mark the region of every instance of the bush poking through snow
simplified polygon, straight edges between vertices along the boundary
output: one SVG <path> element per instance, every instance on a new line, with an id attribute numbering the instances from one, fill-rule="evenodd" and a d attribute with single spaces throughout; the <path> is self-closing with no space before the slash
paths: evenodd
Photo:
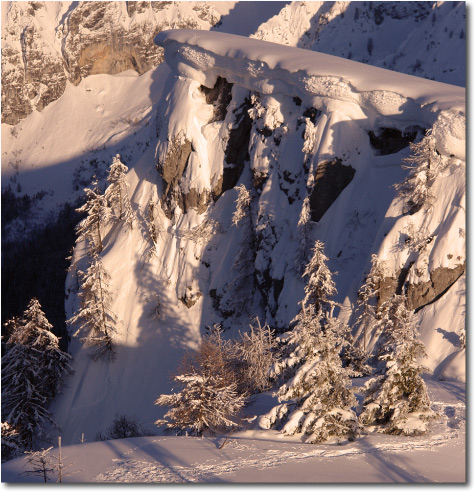
<path id="1" fill-rule="evenodd" d="M 48 454 L 52 447 L 51 447 L 37 451 L 27 451 L 25 459 L 32 468 L 31 470 L 27 470 L 22 474 L 29 476 L 41 476 L 46 484 L 50 480 L 49 474 L 54 472 L 54 468 L 53 463 L 51 458 Z"/>
<path id="2" fill-rule="evenodd" d="M 120 439 L 138 437 L 144 436 L 145 434 L 143 429 L 136 417 L 124 415 L 118 415 L 103 435 L 101 431 L 95 435 L 95 441 L 100 441 L 114 439 Z"/>
<path id="3" fill-rule="evenodd" d="M 368 381 L 365 386 L 364 410 L 360 416 L 360 421 L 365 425 L 379 425 L 379 431 L 390 434 L 418 435 L 426 432 L 429 424 L 439 416 L 432 410 L 427 388 L 420 374 L 426 369 L 418 363 L 418 359 L 426 356 L 424 345 L 417 337 L 416 318 L 413 313 L 406 308 L 404 296 L 396 295 L 388 302 L 385 331 L 385 337 L 386 341 L 384 351 L 379 358 L 385 362 L 385 371 L 383 375 L 376 376 Z"/>
<path id="4" fill-rule="evenodd" d="M 271 384 L 271 380 L 269 370 L 276 360 L 276 352 L 277 342 L 274 337 L 274 333 L 268 325 L 261 326 L 259 320 L 257 320 L 257 326 L 250 325 L 250 331 L 241 335 L 241 339 L 234 343 L 234 353 L 235 361 L 234 365 L 237 370 L 240 393 L 255 394 L 267 390 Z"/>
<path id="5" fill-rule="evenodd" d="M 171 407 L 162 420 L 157 420 L 156 425 L 166 424 L 168 428 L 176 429 L 180 432 L 201 435 L 206 431 L 225 431 L 238 424 L 232 418 L 244 405 L 247 396 L 238 393 L 238 384 L 232 366 L 233 353 L 231 343 L 222 339 L 219 328 L 215 328 L 213 332 L 203 339 L 197 352 L 187 354 L 181 364 L 180 373 L 173 378 L 180 387 L 180 391 L 169 395 L 162 395 L 156 400 L 155 405 Z"/>

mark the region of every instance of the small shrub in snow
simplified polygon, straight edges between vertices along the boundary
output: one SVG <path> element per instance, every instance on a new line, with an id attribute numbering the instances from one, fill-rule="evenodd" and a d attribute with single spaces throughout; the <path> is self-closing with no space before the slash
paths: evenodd
<path id="1" fill-rule="evenodd" d="M 360 416 L 360 421 L 365 425 L 377 425 L 382 433 L 394 434 L 417 435 L 426 432 L 429 424 L 439 416 L 431 408 L 431 404 L 426 385 L 421 377 L 424 367 L 418 362 L 419 358 L 426 356 L 424 345 L 417 337 L 416 318 L 413 313 L 406 308 L 404 296 L 395 295 L 388 303 L 386 319 L 385 334 L 386 344 L 380 358 L 385 364 L 385 373 L 369 380 L 365 386 L 364 410 Z"/>
<path id="2" fill-rule="evenodd" d="M 435 198 L 432 192 L 431 188 L 438 175 L 444 170 L 447 165 L 447 161 L 443 159 L 436 149 L 435 138 L 429 129 L 424 137 L 419 143 L 410 143 L 411 154 L 408 158 L 404 159 L 405 164 L 403 167 L 409 170 L 409 174 L 402 183 L 395 185 L 400 197 L 406 201 L 405 212 L 412 215 L 424 207 L 431 210 Z"/>
<path id="3" fill-rule="evenodd" d="M 143 430 L 138 420 L 134 416 L 118 415 L 103 435 L 101 431 L 96 435 L 95 440 L 98 441 L 139 437 L 145 435 Z"/>
<path id="4" fill-rule="evenodd" d="M 49 474 L 54 472 L 54 467 L 52 459 L 48 453 L 52 450 L 52 445 L 51 447 L 37 451 L 27 451 L 25 459 L 27 463 L 32 469 L 23 472 L 24 475 L 31 476 L 41 476 L 46 484 L 50 480 Z"/>
<path id="5" fill-rule="evenodd" d="M 274 337 L 274 333 L 267 324 L 263 328 L 257 319 L 257 326 L 250 325 L 250 331 L 241 335 L 241 339 L 234 343 L 234 355 L 240 393 L 253 394 L 264 391 L 270 387 L 271 381 L 269 370 L 276 360 L 276 352 L 277 342 Z"/>
<path id="6" fill-rule="evenodd" d="M 232 366 L 233 353 L 231 343 L 222 339 L 219 329 L 215 330 L 203 340 L 197 352 L 188 354 L 182 362 L 179 375 L 174 376 L 175 381 L 179 386 L 181 391 L 168 395 L 161 395 L 154 404 L 171 407 L 162 420 L 157 420 L 156 425 L 166 424 L 168 428 L 176 429 L 181 432 L 202 435 L 204 431 L 225 431 L 229 428 L 238 425 L 233 420 L 233 416 L 242 408 L 247 396 L 238 393 L 238 384 Z"/>

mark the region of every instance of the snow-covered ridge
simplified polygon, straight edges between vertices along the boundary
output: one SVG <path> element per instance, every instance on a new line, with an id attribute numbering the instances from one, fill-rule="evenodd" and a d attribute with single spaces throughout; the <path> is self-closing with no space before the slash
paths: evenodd
<path id="1" fill-rule="evenodd" d="M 299 97 L 324 110 L 334 111 L 339 101 L 345 103 L 344 112 L 353 119 L 365 120 L 361 125 L 367 129 L 374 127 L 377 118 L 382 125 L 382 118 L 390 116 L 393 125 L 400 123 L 404 127 L 413 124 L 429 127 L 435 124 L 446 129 L 438 135 L 438 145 L 443 153 L 465 159 L 465 89 L 371 66 L 329 55 L 229 34 L 194 30 L 175 30 L 160 32 L 155 38 L 155 43 L 165 48 L 166 63 L 176 72 L 211 88 L 219 76 L 248 89 L 265 94 L 278 93 L 293 97 Z"/>

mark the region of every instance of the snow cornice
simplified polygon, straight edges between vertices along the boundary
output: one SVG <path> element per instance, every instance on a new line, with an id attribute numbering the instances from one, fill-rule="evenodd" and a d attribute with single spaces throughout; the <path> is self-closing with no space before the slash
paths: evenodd
<path id="1" fill-rule="evenodd" d="M 184 76 L 190 77 L 207 86 L 212 86 L 218 75 L 230 81 L 267 94 L 276 92 L 292 96 L 318 96 L 353 102 L 363 108 L 381 114 L 418 111 L 429 112 L 451 111 L 465 114 L 465 88 L 428 80 L 325 54 L 230 34 L 196 30 L 172 30 L 160 32 L 155 38 L 155 43 L 165 48 L 166 63 L 175 71 Z"/>

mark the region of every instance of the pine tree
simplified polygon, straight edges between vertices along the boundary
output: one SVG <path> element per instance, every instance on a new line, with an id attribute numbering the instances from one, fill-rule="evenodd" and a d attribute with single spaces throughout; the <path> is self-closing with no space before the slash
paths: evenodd
<path id="1" fill-rule="evenodd" d="M 360 427 L 356 414 L 352 409 L 357 403 L 351 387 L 351 377 L 353 373 L 351 369 L 342 367 L 342 363 L 339 355 L 344 344 L 345 327 L 339 320 L 314 309 L 313 304 L 307 310 L 304 303 L 297 319 L 297 323 L 285 342 L 286 354 L 272 369 L 272 376 L 284 375 L 286 380 L 276 393 L 281 404 L 275 407 L 267 414 L 260 417 L 259 425 L 264 428 L 283 426 L 281 432 L 287 435 L 302 433 L 306 443 L 318 443 L 331 439 L 336 441 L 348 435 L 351 440 L 358 432 Z"/>
<path id="2" fill-rule="evenodd" d="M 310 278 L 305 288 L 305 298 L 302 304 L 302 309 L 293 322 L 294 327 L 285 340 L 282 358 L 271 368 L 271 374 L 274 378 L 281 376 L 285 381 L 276 394 L 281 404 L 275 407 L 267 414 L 260 417 L 259 423 L 261 427 L 268 428 L 283 425 L 282 432 L 288 435 L 304 433 L 306 443 L 315 443 L 333 439 L 338 440 L 347 435 L 352 440 L 360 428 L 356 414 L 352 409 L 357 403 L 351 387 L 351 377 L 354 373 L 352 369 L 343 367 L 340 355 L 347 342 L 348 327 L 339 320 L 333 317 L 329 306 L 334 306 L 329 297 L 336 294 L 336 288 L 326 263 L 328 259 L 323 253 L 323 243 L 316 241 L 312 258 L 306 267 L 304 275 Z"/>
<path id="3" fill-rule="evenodd" d="M 79 208 L 75 211 L 82 213 L 86 212 L 88 216 L 80 222 L 76 228 L 77 236 L 76 242 L 85 241 L 88 248 L 94 252 L 98 253 L 103 250 L 102 231 L 103 226 L 108 223 L 111 217 L 111 210 L 103 194 L 100 192 L 97 181 L 92 182 L 93 189 L 88 188 L 84 189 L 87 196 L 87 201 Z"/>
<path id="4" fill-rule="evenodd" d="M 303 200 L 302 208 L 297 226 L 299 243 L 296 256 L 294 262 L 294 269 L 298 274 L 303 275 L 305 270 L 305 267 L 308 263 L 308 252 L 310 249 L 310 227 L 311 209 L 309 195 Z"/>
<path id="5" fill-rule="evenodd" d="M 162 395 L 156 400 L 155 405 L 172 407 L 161 420 L 157 420 L 156 425 L 166 424 L 168 428 L 174 428 L 184 433 L 188 432 L 200 435 L 207 430 L 214 431 L 224 431 L 238 424 L 232 418 L 244 405 L 247 396 L 238 393 L 236 377 L 232 367 L 232 351 L 230 342 L 223 341 L 219 329 L 212 332 L 208 337 L 203 340 L 197 353 L 189 353 L 182 362 L 180 373 L 174 377 L 175 382 L 181 387 L 180 392 L 169 395 Z"/>
<path id="6" fill-rule="evenodd" d="M 308 277 L 307 283 L 305 287 L 305 293 L 304 306 L 314 306 L 316 312 L 322 310 L 326 312 L 331 310 L 336 303 L 330 299 L 337 293 L 335 284 L 332 278 L 332 274 L 327 265 L 328 257 L 323 253 L 324 245 L 321 241 L 316 241 L 312 252 L 312 257 L 307 264 L 302 277 Z"/>
<path id="7" fill-rule="evenodd" d="M 24 448 L 31 449 L 37 439 L 44 439 L 46 435 L 46 430 L 49 425 L 56 426 L 47 407 L 50 400 L 56 395 L 63 376 L 73 372 L 70 364 L 71 356 L 61 351 L 59 347 L 59 339 L 50 331 L 52 327 L 46 318 L 37 299 L 32 299 L 13 333 L 8 340 L 7 351 L 2 360 L 2 412 L 4 421 L 18 432 L 18 438 Z"/>
<path id="8" fill-rule="evenodd" d="M 385 262 L 379 260 L 378 256 L 373 253 L 371 261 L 371 269 L 364 283 L 361 287 L 358 293 L 357 307 L 358 317 L 355 324 L 363 327 L 363 352 L 366 353 L 367 349 L 367 337 L 368 333 L 375 324 L 378 313 L 377 303 L 381 284 L 387 273 Z"/>
<path id="9" fill-rule="evenodd" d="M 406 308 L 404 296 L 395 295 L 392 299 L 386 302 L 385 315 L 386 324 L 385 329 L 385 346 L 380 358 L 385 364 L 385 370 L 384 374 L 374 377 L 365 384 L 365 391 L 364 410 L 360 416 L 360 421 L 365 425 L 374 425 L 379 426 L 379 431 L 390 434 L 418 435 L 426 432 L 429 424 L 439 416 L 430 409 L 431 404 L 426 385 L 421 376 L 425 368 L 418 362 L 419 358 L 426 356 L 424 345 L 417 337 L 417 320 L 414 314 Z"/>
<path id="10" fill-rule="evenodd" d="M 429 129 L 424 137 L 419 143 L 410 143 L 411 155 L 403 161 L 407 164 L 402 166 L 405 169 L 409 169 L 409 174 L 402 183 L 395 185 L 400 197 L 406 200 L 406 212 L 412 215 L 423 207 L 430 209 L 433 205 L 434 197 L 431 188 L 437 176 L 443 171 L 447 164 L 437 150 L 435 137 Z"/>
<path id="11" fill-rule="evenodd" d="M 115 211 L 117 220 L 123 220 L 132 230 L 133 226 L 134 216 L 128 191 L 129 186 L 126 178 L 126 174 L 128 171 L 128 167 L 121 162 L 119 153 L 113 159 L 107 180 L 110 183 L 105 192 L 105 198 L 110 207 Z"/>
<path id="12" fill-rule="evenodd" d="M 88 346 L 92 346 L 96 347 L 95 351 L 91 355 L 94 360 L 104 358 L 112 360 L 115 356 L 115 348 L 113 342 L 113 336 L 116 331 L 115 323 L 116 319 L 110 308 L 112 300 L 112 295 L 109 289 L 110 276 L 104 267 L 100 258 L 96 253 L 93 253 L 90 266 L 85 273 L 81 273 L 82 280 L 81 289 L 79 294 L 80 302 L 80 307 L 78 311 L 68 322 L 70 324 L 80 323 L 80 328 L 76 331 L 75 336 L 80 332 L 85 333 L 81 340 Z"/>

